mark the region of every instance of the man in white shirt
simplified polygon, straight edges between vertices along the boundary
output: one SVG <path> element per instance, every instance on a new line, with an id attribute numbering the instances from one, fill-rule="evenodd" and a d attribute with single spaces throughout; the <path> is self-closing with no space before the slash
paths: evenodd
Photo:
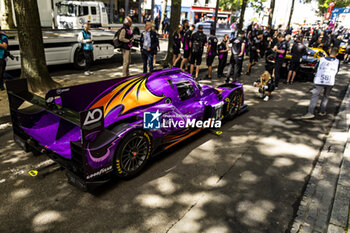
<path id="1" fill-rule="evenodd" d="M 319 116 L 326 116 L 326 108 L 328 103 L 328 99 L 331 91 L 335 83 L 335 77 L 339 70 L 340 64 L 339 60 L 336 58 L 338 54 L 338 48 L 332 48 L 330 53 L 330 57 L 325 57 L 320 59 L 316 66 L 317 71 L 314 80 L 315 87 L 313 91 L 308 110 L 308 113 L 301 118 L 304 119 L 311 119 L 315 117 L 314 112 L 316 106 L 319 98 L 322 91 L 324 91 L 323 97 L 321 102 L 321 106 Z"/>

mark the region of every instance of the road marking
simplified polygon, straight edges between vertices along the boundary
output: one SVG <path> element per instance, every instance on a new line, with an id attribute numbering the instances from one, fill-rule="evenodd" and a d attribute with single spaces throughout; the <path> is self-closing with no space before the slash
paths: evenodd
<path id="1" fill-rule="evenodd" d="M 216 134 L 218 135 L 220 135 L 224 132 L 220 131 L 217 131 Z"/>
<path id="2" fill-rule="evenodd" d="M 28 173 L 33 177 L 37 176 L 38 172 L 39 171 L 33 170 L 29 171 Z"/>

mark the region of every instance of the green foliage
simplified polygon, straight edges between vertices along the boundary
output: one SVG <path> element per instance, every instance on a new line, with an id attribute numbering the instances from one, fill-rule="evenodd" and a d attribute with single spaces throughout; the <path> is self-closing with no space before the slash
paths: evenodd
<path id="1" fill-rule="evenodd" d="M 241 0 L 220 0 L 219 5 L 220 9 L 223 10 L 228 10 L 235 11 L 240 9 L 241 4 Z"/>
<path id="2" fill-rule="evenodd" d="M 256 12 L 260 12 L 264 10 L 263 4 L 268 0 L 259 0 L 253 1 L 255 0 L 250 0 L 249 2 L 249 6 L 255 9 Z"/>
<path id="3" fill-rule="evenodd" d="M 242 0 L 220 0 L 219 7 L 223 10 L 229 10 L 234 11 L 241 10 L 242 4 Z M 258 12 L 263 10 L 263 3 L 267 1 L 268 0 L 248 0 L 248 6 L 251 7 L 252 7 Z"/>
<path id="4" fill-rule="evenodd" d="M 335 8 L 345 8 L 350 6 L 350 0 L 318 0 L 318 7 L 319 12 L 318 12 L 320 15 L 324 15 L 326 13 L 330 3 L 333 2 L 335 2 L 336 3 Z"/>

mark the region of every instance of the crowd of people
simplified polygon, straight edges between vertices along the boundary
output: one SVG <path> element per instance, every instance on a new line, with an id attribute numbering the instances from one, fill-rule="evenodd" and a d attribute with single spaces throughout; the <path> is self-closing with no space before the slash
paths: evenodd
<path id="1" fill-rule="evenodd" d="M 190 73 L 195 79 L 199 79 L 199 70 L 204 54 L 208 71 L 206 78 L 213 79 L 213 62 L 218 56 L 217 78 L 225 78 L 225 82 L 236 81 L 241 77 L 243 68 L 244 56 L 249 56 L 246 75 L 254 73 L 254 66 L 269 56 L 274 56 L 274 67 L 272 71 L 265 71 L 257 77 L 261 77 L 253 84 L 258 88 L 261 98 L 266 101 L 270 99 L 272 92 L 279 88 L 279 83 L 283 76 L 282 69 L 287 53 L 292 57 L 289 64 L 285 84 L 292 85 L 299 70 L 302 57 L 307 54 L 307 46 L 321 48 L 331 56 L 320 60 L 321 64 L 330 63 L 326 66 L 336 67 L 339 63 L 336 58 L 341 44 L 344 40 L 346 44 L 346 54 L 343 61 L 348 63 L 350 56 L 350 32 L 342 27 L 331 29 L 327 27 L 317 27 L 312 33 L 302 28 L 295 34 L 291 28 L 283 30 L 281 26 L 277 28 L 264 27 L 253 23 L 244 30 L 234 31 L 229 35 L 225 34 L 221 41 L 215 36 L 215 30 L 211 28 L 209 38 L 203 31 L 203 26 L 199 25 L 197 29 L 186 20 L 178 26 L 172 36 L 173 43 L 172 52 L 173 56 L 172 65 Z M 148 20 L 145 24 L 145 30 L 141 33 L 140 46 L 144 72 L 152 71 L 155 65 L 156 56 L 159 49 L 159 39 L 155 25 Z M 133 35 L 130 29 L 132 22 L 132 18 L 126 17 L 117 39 L 123 52 L 123 76 L 129 76 L 130 50 L 133 44 Z M 89 67 L 91 54 L 87 45 L 91 39 L 91 35 L 85 35 L 87 30 L 83 29 L 80 40 L 83 45 L 84 52 L 87 61 L 85 74 L 90 75 Z M 324 86 L 319 79 L 311 101 L 313 106 Z M 321 112 L 325 109 L 331 88 L 326 87 L 324 93 Z M 322 72 L 329 78 L 335 76 L 339 69 L 335 72 L 327 72 L 323 65 Z M 314 107 L 311 106 L 306 117 L 312 117 Z M 320 69 L 316 69 L 316 77 L 324 77 L 324 74 L 319 74 Z M 225 69 L 227 64 L 229 53 L 231 53 L 226 74 Z"/>

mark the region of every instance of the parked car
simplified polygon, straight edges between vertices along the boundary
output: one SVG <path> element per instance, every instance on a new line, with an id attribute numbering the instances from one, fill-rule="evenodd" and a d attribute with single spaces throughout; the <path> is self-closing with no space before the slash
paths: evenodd
<path id="1" fill-rule="evenodd" d="M 202 131 L 206 122 L 208 127 L 216 127 L 216 123 L 221 123 L 222 119 L 232 119 L 239 114 L 245 111 L 243 85 L 239 83 L 232 83 L 221 85 L 217 87 L 199 84 L 188 74 L 176 68 L 165 70 L 160 70 L 149 73 L 50 90 L 44 98 L 38 96 L 28 91 L 26 78 L 6 82 L 8 94 L 15 141 L 27 151 L 34 151 L 45 154 L 66 168 L 69 183 L 73 184 L 84 190 L 89 190 L 96 186 L 109 180 L 114 175 L 125 178 L 130 178 L 136 175 L 143 169 L 150 157 L 155 155 Z M 191 123 L 182 127 L 179 122 L 183 121 Z M 28 102 L 30 106 L 22 107 L 23 102 Z M 200 121 L 204 125 L 197 125 Z"/>
<path id="2" fill-rule="evenodd" d="M 206 20 L 208 21 L 200 22 L 196 23 L 196 30 L 200 24 L 201 25 L 202 25 L 204 29 L 209 29 L 213 28 L 214 22 L 213 20 Z"/>
<path id="3" fill-rule="evenodd" d="M 313 79 L 315 71 L 315 66 L 318 61 L 321 57 L 323 57 L 327 56 L 327 53 L 323 50 L 319 48 L 307 48 L 307 55 L 302 56 L 302 60 L 300 65 L 300 69 L 298 72 L 299 79 L 306 80 L 308 80 Z M 270 54 L 266 59 L 266 65 L 265 67 L 271 74 L 274 68 L 275 59 L 275 55 L 274 54 Z M 285 77 L 288 72 L 289 65 L 292 58 L 292 54 L 287 54 L 285 58 L 285 62 L 284 62 L 282 71 L 283 72 Z"/>

